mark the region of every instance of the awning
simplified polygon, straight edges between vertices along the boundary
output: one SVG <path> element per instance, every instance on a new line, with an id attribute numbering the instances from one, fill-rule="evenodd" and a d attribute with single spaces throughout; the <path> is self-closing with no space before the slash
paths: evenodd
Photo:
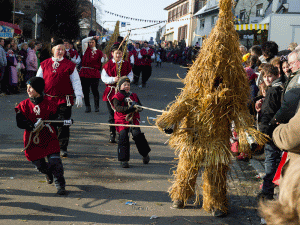
<path id="1" fill-rule="evenodd" d="M 14 29 L 14 33 L 17 34 L 21 34 L 22 32 L 18 25 L 6 22 L 0 21 L 0 26 L 4 26 L 9 27 Z"/>
<path id="2" fill-rule="evenodd" d="M 268 30 L 269 25 L 267 24 L 242 24 L 238 25 L 235 25 L 235 29 L 238 31 L 247 30 Z"/>

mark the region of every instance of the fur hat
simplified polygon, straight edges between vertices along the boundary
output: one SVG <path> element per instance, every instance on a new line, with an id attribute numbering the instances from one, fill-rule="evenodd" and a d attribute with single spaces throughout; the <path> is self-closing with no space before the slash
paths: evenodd
<path id="1" fill-rule="evenodd" d="M 117 84 L 117 87 L 118 91 L 119 91 L 122 84 L 126 82 L 129 82 L 130 84 L 130 79 L 126 76 L 124 76 L 120 78 Z"/>
<path id="2" fill-rule="evenodd" d="M 31 86 L 35 91 L 41 95 L 43 94 L 45 85 L 44 79 L 40 77 L 33 77 L 27 81 L 27 84 Z"/>

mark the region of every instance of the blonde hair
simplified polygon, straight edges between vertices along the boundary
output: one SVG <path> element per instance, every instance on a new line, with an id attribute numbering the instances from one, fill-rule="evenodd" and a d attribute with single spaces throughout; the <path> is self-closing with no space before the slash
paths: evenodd
<path id="1" fill-rule="evenodd" d="M 298 45 L 297 43 L 293 42 L 294 43 L 290 43 L 288 47 L 289 50 L 294 51 Z"/>

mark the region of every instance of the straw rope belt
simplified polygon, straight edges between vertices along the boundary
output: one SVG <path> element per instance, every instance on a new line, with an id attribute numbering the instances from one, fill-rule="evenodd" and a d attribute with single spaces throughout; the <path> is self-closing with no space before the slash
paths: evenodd
<path id="1" fill-rule="evenodd" d="M 65 95 L 67 102 L 67 106 L 72 106 L 70 101 L 70 97 L 74 96 L 72 95 Z M 44 95 L 54 98 L 61 97 L 65 97 L 63 96 L 54 96 L 47 94 Z"/>

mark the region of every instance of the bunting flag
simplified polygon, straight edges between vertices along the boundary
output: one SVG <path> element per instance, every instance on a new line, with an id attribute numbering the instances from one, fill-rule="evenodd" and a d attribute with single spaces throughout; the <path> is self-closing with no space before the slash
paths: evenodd
<path id="1" fill-rule="evenodd" d="M 137 21 L 142 22 L 157 23 L 164 23 L 168 21 L 166 20 L 149 20 L 141 19 L 133 18 L 117 14 L 110 12 L 105 10 L 104 12 L 111 15 L 119 17 L 124 19 Z"/>

